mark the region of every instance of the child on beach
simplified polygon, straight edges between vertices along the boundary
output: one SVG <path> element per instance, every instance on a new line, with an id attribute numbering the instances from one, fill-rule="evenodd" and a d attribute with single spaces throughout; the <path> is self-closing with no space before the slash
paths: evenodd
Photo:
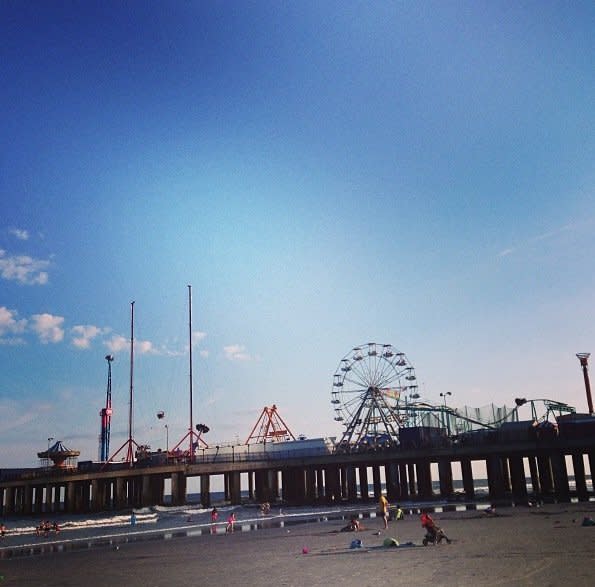
<path id="1" fill-rule="evenodd" d="M 359 531 L 363 529 L 359 521 L 354 517 L 352 517 L 348 525 L 347 525 L 341 529 L 341 532 L 355 532 Z"/>
<path id="2" fill-rule="evenodd" d="M 234 527 L 236 519 L 235 513 L 233 511 L 228 518 L 227 520 L 226 533 L 233 533 L 234 531 Z"/>
<path id="3" fill-rule="evenodd" d="M 268 502 L 264 502 L 260 507 L 260 513 L 263 515 L 268 515 L 270 512 L 270 505 Z"/>

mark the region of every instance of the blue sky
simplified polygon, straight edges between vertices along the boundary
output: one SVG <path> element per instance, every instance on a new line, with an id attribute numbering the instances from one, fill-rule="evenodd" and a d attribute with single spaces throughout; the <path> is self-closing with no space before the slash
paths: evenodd
<path id="1" fill-rule="evenodd" d="M 163 448 L 166 434 L 155 412 L 165 410 L 171 442 L 185 435 L 188 419 L 188 283 L 193 285 L 195 419 L 211 426 L 208 442 L 244 441 L 264 406 L 275 404 L 294 432 L 314 436 L 341 434 L 330 404 L 333 372 L 353 346 L 371 341 L 390 344 L 406 353 L 417 372 L 423 396 L 434 403 L 448 390 L 454 406 L 510 405 L 517 396 L 558 399 L 586 412 L 586 400 L 576 352 L 595 350 L 594 342 L 594 44 L 595 9 L 591 2 L 328 2 L 3 2 L 0 8 L 0 119 L 3 138 L 0 150 L 0 388 L 2 467 L 35 465 L 50 436 L 82 451 L 81 460 L 98 457 L 99 411 L 105 403 L 106 353 L 114 352 L 112 450 L 127 438 L 130 301 L 135 300 L 135 441 Z"/>

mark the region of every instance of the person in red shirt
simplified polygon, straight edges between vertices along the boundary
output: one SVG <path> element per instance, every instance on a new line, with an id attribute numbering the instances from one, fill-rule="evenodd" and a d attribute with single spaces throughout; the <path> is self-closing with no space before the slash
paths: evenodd
<path id="1" fill-rule="evenodd" d="M 425 511 L 423 511 L 420 517 L 421 525 L 426 531 L 427 535 L 430 539 L 430 541 L 436 543 L 440 543 L 444 538 L 449 545 L 452 541 L 447 537 L 443 530 L 437 525 L 429 513 Z M 424 544 L 426 543 L 424 540 Z"/>
<path id="2" fill-rule="evenodd" d="M 420 517 L 422 527 L 423 527 L 428 530 L 435 529 L 436 526 L 434 521 L 430 514 L 425 511 L 423 511 Z"/>

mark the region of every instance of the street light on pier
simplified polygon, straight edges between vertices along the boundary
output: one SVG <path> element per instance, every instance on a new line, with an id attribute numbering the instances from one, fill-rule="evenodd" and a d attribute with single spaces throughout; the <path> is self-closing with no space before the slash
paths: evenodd
<path id="1" fill-rule="evenodd" d="M 450 392 L 446 392 L 442 393 L 441 391 L 440 396 L 441 397 L 443 397 L 444 406 L 446 407 L 446 398 L 447 396 L 451 396 L 453 394 Z"/>
<path id="2" fill-rule="evenodd" d="M 582 368 L 587 398 L 589 414 L 592 415 L 594 413 L 588 372 L 588 360 L 590 356 L 590 353 L 577 353 L 576 355 L 580 362 Z"/>
<path id="3" fill-rule="evenodd" d="M 48 442 L 47 447 L 47 453 L 46 457 L 47 461 L 47 466 L 49 466 L 50 462 L 49 452 L 50 448 L 50 444 L 54 439 L 54 437 L 48 437 L 47 442 Z"/>
<path id="4" fill-rule="evenodd" d="M 453 394 L 450 392 L 442 392 L 438 395 L 443 398 L 443 402 L 444 408 L 442 412 L 443 414 L 444 422 L 446 425 L 448 435 L 450 436 L 451 431 L 450 430 L 450 419 L 447 413 L 446 412 L 446 406 L 447 408 L 446 400 L 447 396 L 451 396 Z"/>

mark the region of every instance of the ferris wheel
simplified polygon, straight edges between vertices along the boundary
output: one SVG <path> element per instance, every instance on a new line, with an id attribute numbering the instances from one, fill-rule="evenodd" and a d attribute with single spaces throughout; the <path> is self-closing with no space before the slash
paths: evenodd
<path id="1" fill-rule="evenodd" d="M 340 362 L 334 375 L 331 396 L 331 403 L 335 413 L 334 419 L 346 427 L 338 446 L 339 451 L 366 450 L 398 445 L 398 430 L 403 423 L 399 408 L 410 397 L 418 397 L 415 370 L 404 353 L 397 350 L 389 344 L 370 343 L 353 348 Z"/>

